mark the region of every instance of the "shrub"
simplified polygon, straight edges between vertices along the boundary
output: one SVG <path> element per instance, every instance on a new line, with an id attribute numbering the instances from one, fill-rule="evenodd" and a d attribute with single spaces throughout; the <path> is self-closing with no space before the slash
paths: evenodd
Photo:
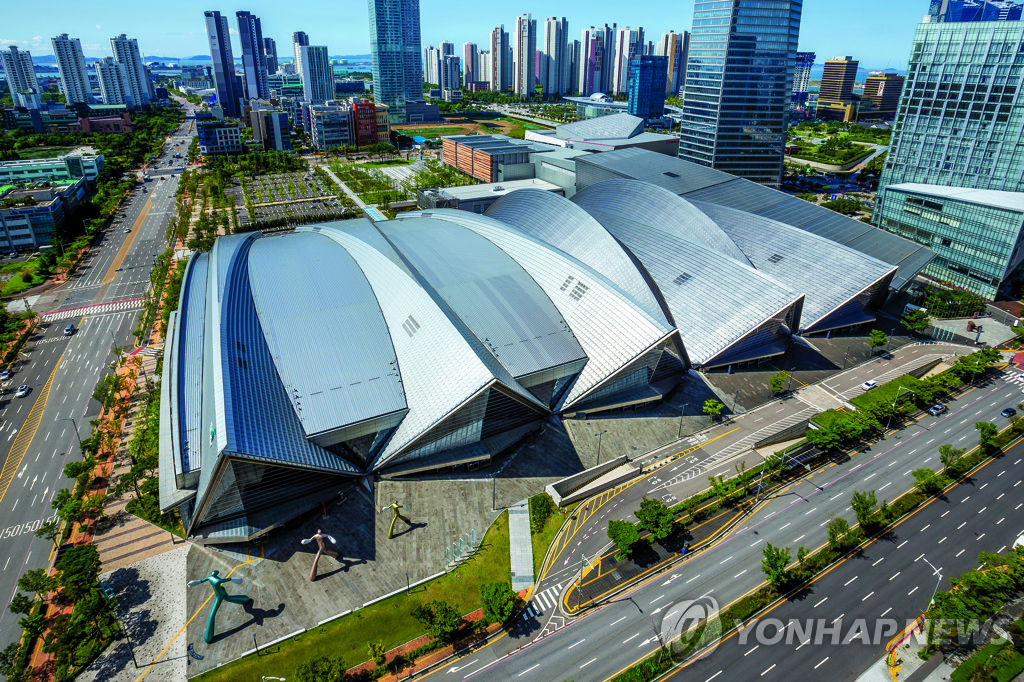
<path id="1" fill-rule="evenodd" d="M 531 532 L 535 534 L 542 532 L 550 518 L 557 508 L 552 499 L 547 493 L 541 493 L 534 496 L 529 499 L 529 510 L 530 516 Z"/>

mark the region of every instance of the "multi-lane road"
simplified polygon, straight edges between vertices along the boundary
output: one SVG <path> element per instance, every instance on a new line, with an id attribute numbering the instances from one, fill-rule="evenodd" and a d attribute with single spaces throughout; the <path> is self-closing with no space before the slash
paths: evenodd
<path id="1" fill-rule="evenodd" d="M 625 593 L 606 606 L 535 641 L 538 625 L 548 614 L 527 615 L 505 636 L 431 676 L 452 679 L 538 680 L 543 679 L 605 680 L 659 648 L 663 621 L 674 604 L 695 599 L 713 599 L 722 606 L 731 603 L 764 582 L 759 563 L 766 543 L 787 547 L 818 547 L 827 541 L 826 525 L 833 515 L 855 520 L 848 504 L 854 490 L 876 490 L 879 499 L 893 499 L 914 486 L 913 470 L 923 467 L 939 468 L 938 448 L 946 443 L 965 448 L 977 443 L 976 421 L 990 421 L 1005 427 L 1000 409 L 1021 402 L 1023 380 L 1018 372 L 1009 369 L 985 385 L 972 388 L 949 404 L 949 412 L 939 418 L 927 416 L 848 460 L 834 463 L 782 490 L 726 539 Z M 855 598 L 881 615 L 889 605 L 903 604 L 899 614 L 925 607 L 935 582 L 924 563 L 906 567 L 907 578 L 896 577 L 889 586 L 889 578 L 902 569 L 897 566 L 883 576 L 880 565 L 889 562 L 886 569 L 924 553 L 947 575 L 961 569 L 970 553 L 1000 550 L 1024 529 L 1022 509 L 1006 502 L 1022 475 L 1018 454 L 995 461 L 977 479 L 993 470 L 1000 483 L 970 491 L 971 504 L 945 506 L 943 521 L 914 532 L 939 528 L 939 536 L 908 537 L 908 543 L 896 548 L 901 554 L 883 557 L 889 546 L 873 545 L 867 554 L 877 566 L 858 560 L 849 564 L 864 573 L 849 585 L 857 585 Z M 853 592 L 834 595 L 830 582 L 812 589 L 819 596 L 804 607 L 833 619 L 843 614 Z M 882 650 L 862 648 L 859 655 L 836 654 L 835 660 L 846 661 L 827 676 L 846 679 L 867 668 Z M 894 589 L 913 590 L 906 581 L 912 579 L 929 586 L 907 595 L 906 602 L 876 600 Z M 739 668 L 730 679 L 755 679 L 775 662 L 773 658 L 749 677 Z M 796 659 L 811 673 L 827 652 L 811 662 L 804 651 Z M 558 594 L 562 600 L 574 575 L 568 573 Z M 755 650 L 745 661 L 755 667 L 762 664 Z M 714 670 L 709 669 L 708 678 L 727 665 L 721 661 Z M 981 538 L 980 524 L 994 529 Z M 922 548 L 912 554 L 903 551 L 911 545 Z M 796 670 L 787 658 L 786 671 L 791 674 Z M 609 501 L 610 509 L 622 502 L 617 498 Z M 907 533 L 909 520 L 896 533 Z M 915 528 L 929 523 L 913 521 Z M 957 522 L 947 529 L 947 519 Z M 748 640 L 747 650 L 757 643 Z"/>
<path id="2" fill-rule="evenodd" d="M 0 595 L 5 607 L 15 592 L 18 577 L 26 570 L 48 566 L 53 546 L 32 532 L 54 515 L 50 502 L 58 489 L 72 485 L 62 474 L 64 464 L 79 457 L 78 438 L 90 435 L 89 421 L 100 409 L 91 396 L 97 381 L 112 361 L 111 347 L 134 347 L 133 332 L 156 254 L 166 250 L 166 230 L 174 214 L 174 194 L 177 184 L 167 163 L 178 141 L 186 150 L 190 141 L 190 119 L 171 138 L 150 174 L 153 180 L 139 185 L 119 212 L 117 220 L 100 237 L 77 272 L 64 285 L 40 295 L 28 297 L 29 305 L 40 315 L 41 325 L 11 367 L 15 373 L 0 395 L 0 452 L 4 461 L 0 475 Z M 16 617 L 4 608 L 0 612 L 0 648 L 21 636 Z M 26 398 L 13 398 L 14 387 L 25 384 L 31 388 Z M 76 330 L 71 336 L 63 334 L 66 324 L 73 324 Z"/>

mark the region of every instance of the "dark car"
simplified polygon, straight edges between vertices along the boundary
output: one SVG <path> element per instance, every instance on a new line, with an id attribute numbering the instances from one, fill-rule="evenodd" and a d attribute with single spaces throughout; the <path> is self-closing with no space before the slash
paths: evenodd
<path id="1" fill-rule="evenodd" d="M 1001 416 L 1009 418 L 1014 416 L 1018 413 L 1015 408 L 1010 407 L 1005 409 L 1001 411 Z"/>

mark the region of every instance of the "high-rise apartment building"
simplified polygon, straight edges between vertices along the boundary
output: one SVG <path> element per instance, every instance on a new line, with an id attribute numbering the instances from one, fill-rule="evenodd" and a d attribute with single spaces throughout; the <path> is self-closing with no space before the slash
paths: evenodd
<path id="1" fill-rule="evenodd" d="M 631 115 L 643 118 L 647 121 L 664 117 L 665 90 L 663 86 L 667 78 L 668 62 L 668 57 L 664 56 L 638 55 L 633 58 L 629 71 L 628 101 L 627 112 Z"/>
<path id="2" fill-rule="evenodd" d="M 490 89 L 491 59 L 491 52 L 488 50 L 478 50 L 478 58 L 476 70 L 476 74 L 477 82 L 486 82 Z"/>
<path id="3" fill-rule="evenodd" d="M 680 33 L 671 32 L 662 34 L 661 38 L 654 47 L 654 54 L 658 56 L 664 56 L 668 58 L 666 78 L 666 93 L 675 97 L 679 95 L 685 81 L 686 65 L 689 49 L 689 32 L 684 31 Z"/>
<path id="4" fill-rule="evenodd" d="M 898 108 L 900 97 L 905 81 L 904 76 L 891 72 L 873 72 L 866 78 L 863 97 L 871 101 L 872 109 L 871 114 L 873 118 L 885 119 L 894 117 Z"/>
<path id="5" fill-rule="evenodd" d="M 64 95 L 68 104 L 91 102 L 92 96 L 83 53 L 80 40 L 76 38 L 70 39 L 66 33 L 51 39 L 53 49 L 61 82 L 61 91 Z"/>
<path id="6" fill-rule="evenodd" d="M 261 21 L 258 17 L 247 11 L 238 11 L 236 15 L 242 54 L 243 80 L 243 91 L 242 95 L 245 100 L 269 98 L 269 89 L 267 81 L 267 67 L 265 59 Z"/>
<path id="7" fill-rule="evenodd" d="M 440 70 L 439 87 L 444 91 L 453 91 L 460 90 L 462 81 L 461 66 L 461 61 L 459 57 L 452 55 L 446 55 L 442 57 Z"/>
<path id="8" fill-rule="evenodd" d="M 231 46 L 228 19 L 218 11 L 206 11 L 204 14 L 211 55 L 214 86 L 216 92 L 217 102 L 223 109 L 225 114 L 236 116 L 240 115 L 239 100 L 241 94 L 236 81 L 232 47 Z"/>
<path id="9" fill-rule="evenodd" d="M 524 14 L 516 18 L 515 30 L 513 41 L 513 53 L 514 69 L 513 92 L 524 97 L 535 95 L 536 75 L 536 22 L 530 14 Z"/>
<path id="10" fill-rule="evenodd" d="M 772 187 L 779 187 L 792 86 L 792 78 L 803 0 L 756 0 L 757 11 L 751 11 L 747 0 L 725 3 L 714 0 L 696 0 L 684 92 L 683 119 L 681 123 L 680 158 L 723 171 Z"/>
<path id="11" fill-rule="evenodd" d="M 504 31 L 504 25 L 497 25 L 490 33 L 490 90 L 500 92 L 506 92 L 511 86 L 512 65 L 508 57 L 510 50 L 508 33 Z"/>
<path id="12" fill-rule="evenodd" d="M 447 41 L 443 41 L 439 44 L 438 49 L 442 57 L 451 55 L 454 56 L 454 44 Z"/>
<path id="13" fill-rule="evenodd" d="M 599 92 L 605 93 L 609 90 L 615 42 L 615 23 L 610 26 L 606 24 L 602 28 L 588 27 L 582 31 L 579 64 L 579 95 L 586 96 Z"/>
<path id="14" fill-rule="evenodd" d="M 804 106 L 808 102 L 809 96 L 808 87 L 812 68 L 817 54 L 813 52 L 797 52 L 795 60 L 791 103 L 794 108 L 799 108 Z"/>
<path id="15" fill-rule="evenodd" d="M 301 31 L 292 32 L 292 38 L 295 74 L 301 74 L 301 47 L 309 45 L 309 37 L 305 32 Z"/>
<path id="16" fill-rule="evenodd" d="M 12 93 L 32 91 L 40 92 L 39 84 L 35 72 L 30 51 L 19 51 L 18 47 L 11 45 L 8 50 L 0 51 L 0 57 L 9 87 Z"/>
<path id="17" fill-rule="evenodd" d="M 643 28 L 634 29 L 626 27 L 617 31 L 611 77 L 609 88 L 609 94 L 622 94 L 628 91 L 629 85 L 629 71 L 634 57 L 642 55 L 646 45 L 644 38 L 644 32 Z"/>
<path id="18" fill-rule="evenodd" d="M 422 101 L 422 77 L 419 0 L 371 0 L 369 6 L 374 97 L 375 101 L 388 106 L 389 119 L 394 125 L 407 122 L 407 101 Z"/>
<path id="19" fill-rule="evenodd" d="M 302 70 L 303 95 L 304 99 L 314 104 L 321 104 L 334 98 L 334 89 L 333 68 L 330 62 L 327 46 L 316 46 L 310 45 L 300 47 L 300 59 Z"/>
<path id="20" fill-rule="evenodd" d="M 111 57 L 106 57 L 94 64 L 101 97 L 104 104 L 111 105 L 127 105 L 130 96 L 127 85 L 128 80 L 124 65 L 116 61 Z"/>
<path id="21" fill-rule="evenodd" d="M 153 94 L 148 72 L 143 61 L 136 39 L 128 39 L 124 33 L 116 37 L 110 39 L 114 60 L 123 66 L 125 85 L 125 93 L 131 105 L 136 106 L 144 106 L 150 104 Z"/>
<path id="22" fill-rule="evenodd" d="M 441 57 L 441 53 L 439 49 L 428 45 L 423 50 L 423 78 L 426 83 L 435 84 L 439 84 L 440 80 Z"/>
<path id="23" fill-rule="evenodd" d="M 273 38 L 263 37 L 263 52 L 266 65 L 266 72 L 268 76 L 276 74 L 279 68 L 277 54 L 276 42 Z"/>
<path id="24" fill-rule="evenodd" d="M 857 107 L 853 95 L 853 89 L 857 75 L 859 63 L 850 56 L 835 56 L 825 61 L 821 84 L 818 95 L 816 114 L 819 119 L 827 119 L 845 121 L 856 121 Z"/>
<path id="25" fill-rule="evenodd" d="M 581 42 L 578 40 L 571 40 L 567 46 L 567 55 L 569 63 L 568 74 L 567 93 L 572 93 L 579 94 L 580 88 L 579 82 L 580 70 L 580 64 Z"/>
<path id="26" fill-rule="evenodd" d="M 467 85 L 478 80 L 478 52 L 477 45 L 473 43 L 465 42 L 462 47 L 463 84 Z"/>
<path id="27" fill-rule="evenodd" d="M 549 17 L 545 21 L 544 47 L 541 63 L 541 81 L 544 95 L 566 95 L 569 91 L 569 80 L 570 58 L 568 52 L 568 23 L 566 18 Z"/>

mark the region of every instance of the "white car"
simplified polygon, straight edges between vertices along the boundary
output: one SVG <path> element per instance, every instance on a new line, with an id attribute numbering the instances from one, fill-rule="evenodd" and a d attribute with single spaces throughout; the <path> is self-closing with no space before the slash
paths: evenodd
<path id="1" fill-rule="evenodd" d="M 29 391 L 29 387 L 26 385 L 22 385 L 18 387 L 15 393 L 15 398 L 21 398 L 26 396 Z"/>
<path id="2" fill-rule="evenodd" d="M 859 386 L 865 391 L 868 391 L 876 387 L 878 384 L 876 380 L 868 380 Z"/>

